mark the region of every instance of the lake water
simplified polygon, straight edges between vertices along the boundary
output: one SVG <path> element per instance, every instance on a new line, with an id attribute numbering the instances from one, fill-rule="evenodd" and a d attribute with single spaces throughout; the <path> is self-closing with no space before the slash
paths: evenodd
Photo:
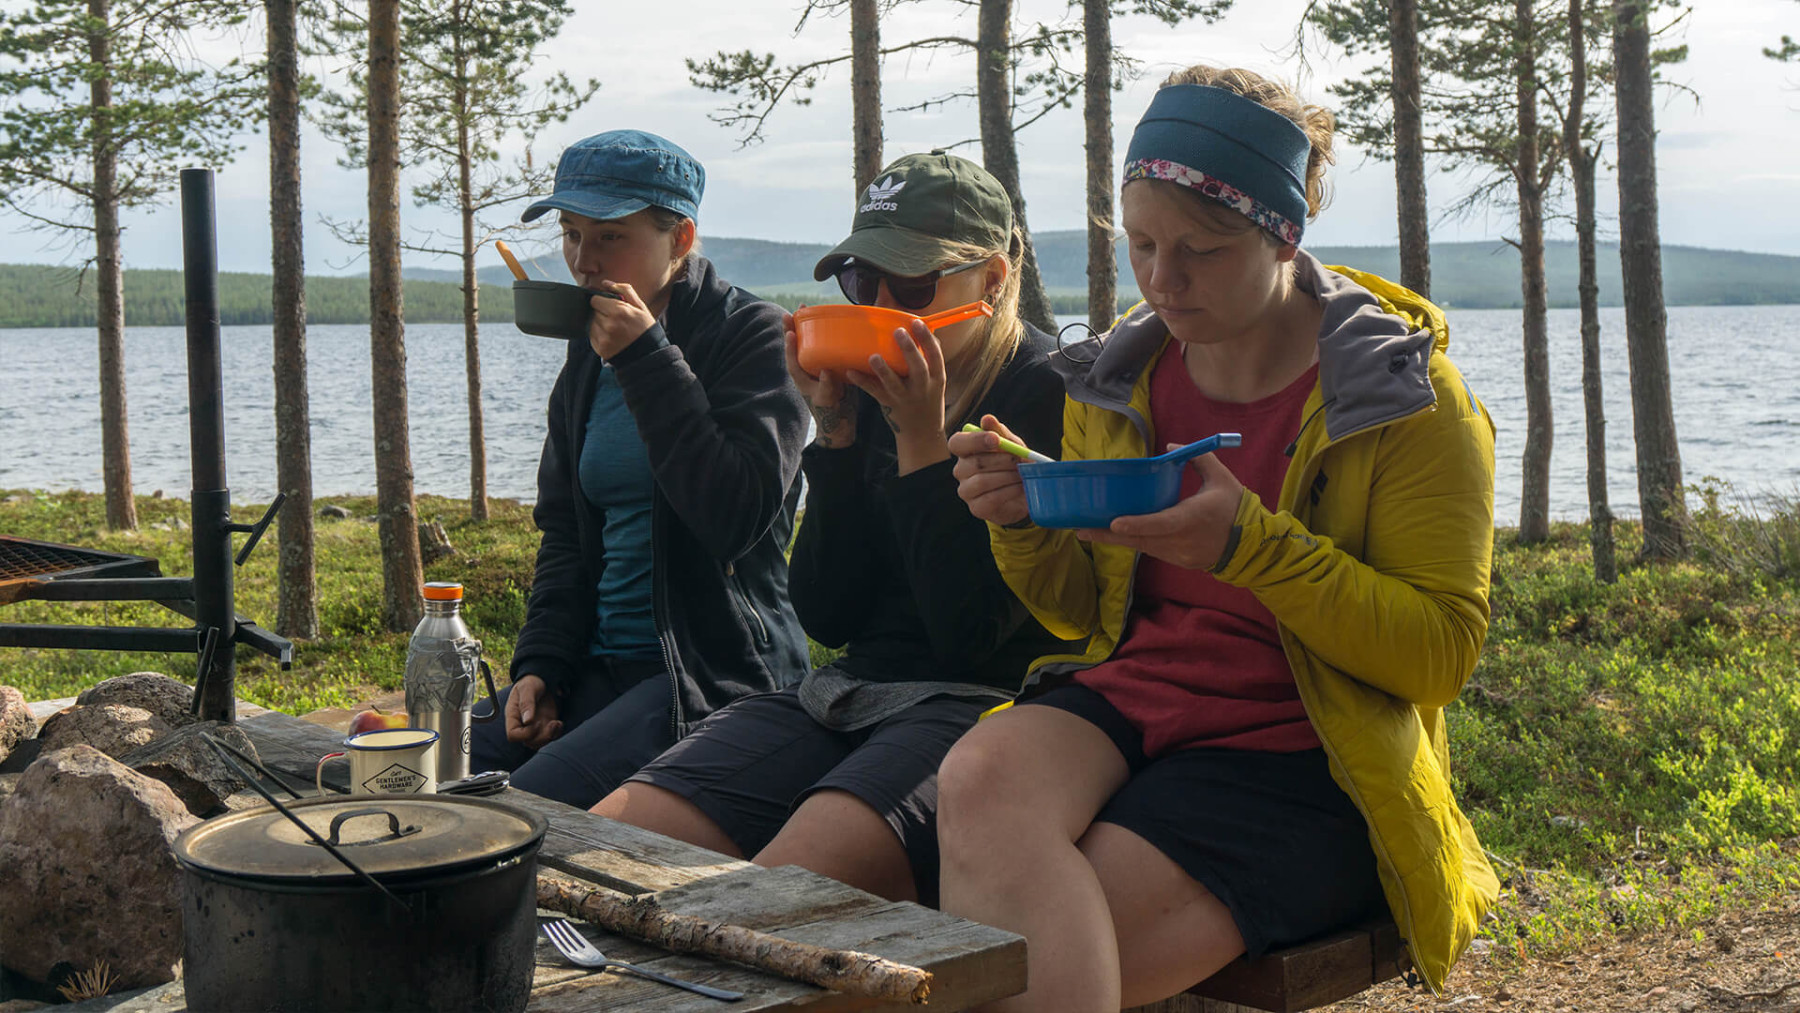
<path id="1" fill-rule="evenodd" d="M 1671 308 L 1669 342 L 1675 411 L 1687 482 L 1718 476 L 1749 494 L 1800 490 L 1800 306 Z M 0 488 L 102 489 L 95 333 L 82 329 L 0 330 Z M 308 331 L 315 495 L 372 494 L 375 486 L 367 325 L 310 327 Z M 548 394 L 565 346 L 497 324 L 484 328 L 482 355 L 491 496 L 533 499 Z M 185 336 L 182 328 L 130 328 L 126 338 L 127 393 L 134 489 L 187 498 L 190 488 Z M 460 324 L 420 324 L 407 327 L 409 404 L 416 492 L 456 497 L 468 495 L 467 423 Z M 1524 422 L 1519 311 L 1451 311 L 1451 354 L 1499 426 L 1497 524 L 1516 525 Z M 267 327 L 225 327 L 223 335 L 228 476 L 235 502 L 266 502 L 273 494 L 275 479 L 271 335 Z M 1585 460 L 1577 311 L 1550 311 L 1555 434 L 1551 492 L 1553 516 L 1576 520 L 1586 515 Z M 1611 502 L 1616 513 L 1634 517 L 1638 509 L 1622 309 L 1602 310 Z"/>

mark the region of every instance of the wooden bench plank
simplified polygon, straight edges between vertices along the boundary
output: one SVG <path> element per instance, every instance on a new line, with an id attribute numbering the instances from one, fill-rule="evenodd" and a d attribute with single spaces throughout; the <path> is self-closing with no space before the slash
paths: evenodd
<path id="1" fill-rule="evenodd" d="M 1271 1013 L 1297 1013 L 1354 996 L 1372 985 L 1398 976 L 1405 958 L 1398 930 L 1391 920 L 1379 919 L 1264 955 L 1253 961 L 1240 957 L 1183 995 L 1135 1009 L 1131 1013 L 1237 1013 L 1243 1009 Z"/>

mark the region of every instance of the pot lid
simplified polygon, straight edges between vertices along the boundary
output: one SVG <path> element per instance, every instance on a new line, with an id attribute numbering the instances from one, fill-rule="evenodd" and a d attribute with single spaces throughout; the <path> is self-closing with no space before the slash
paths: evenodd
<path id="1" fill-rule="evenodd" d="M 283 804 L 291 813 L 371 875 L 427 873 L 500 858 L 538 844 L 548 826 L 542 816 L 483 798 L 410 794 L 337 796 Z M 286 879 L 356 879 L 355 874 L 284 815 L 267 805 L 221 816 L 189 828 L 176 839 L 174 852 L 183 863 L 225 874 Z"/>

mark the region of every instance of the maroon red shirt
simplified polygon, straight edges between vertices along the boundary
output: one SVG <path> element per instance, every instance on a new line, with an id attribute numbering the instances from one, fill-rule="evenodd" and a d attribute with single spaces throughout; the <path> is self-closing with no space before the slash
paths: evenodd
<path id="1" fill-rule="evenodd" d="M 1190 570 L 1142 554 L 1136 571 L 1134 595 L 1121 643 L 1109 659 L 1076 675 L 1076 681 L 1102 694 L 1143 732 L 1145 753 L 1152 758 L 1185 748 L 1204 747 L 1289 752 L 1319 747 L 1277 636 L 1276 619 L 1250 591 L 1225 584 L 1204 570 Z M 1171 341 L 1157 361 L 1150 382 L 1151 419 L 1158 452 L 1168 443 L 1188 443 L 1221 432 L 1242 433 L 1242 446 L 1217 451 L 1217 458 L 1267 505 L 1276 504 L 1289 460 L 1284 451 L 1298 433 L 1303 407 L 1317 377 L 1316 365 L 1279 393 L 1251 403 L 1217 402 L 1198 391 L 1188 374 L 1177 342 Z M 1199 491 L 1199 474 L 1191 467 L 1183 473 L 1182 498 Z"/>

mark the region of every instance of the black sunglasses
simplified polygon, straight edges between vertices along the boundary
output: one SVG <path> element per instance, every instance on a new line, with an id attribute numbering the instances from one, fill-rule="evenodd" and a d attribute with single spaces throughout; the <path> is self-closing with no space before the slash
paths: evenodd
<path id="1" fill-rule="evenodd" d="M 971 270 L 985 265 L 988 261 L 983 259 L 938 270 L 917 277 L 898 277 L 854 260 L 847 261 L 835 274 L 844 296 L 852 303 L 859 305 L 873 305 L 878 301 L 881 283 L 885 282 L 895 302 L 904 309 L 919 310 L 929 306 L 936 297 L 938 283 L 941 278 Z"/>

